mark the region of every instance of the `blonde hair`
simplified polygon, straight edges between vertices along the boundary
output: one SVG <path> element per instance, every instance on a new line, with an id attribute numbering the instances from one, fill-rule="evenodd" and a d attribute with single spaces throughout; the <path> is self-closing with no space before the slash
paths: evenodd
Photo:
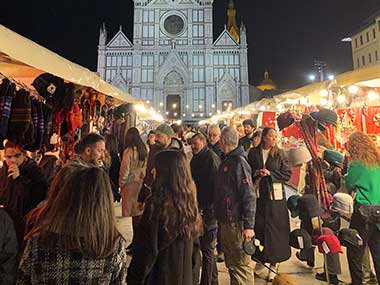
<path id="1" fill-rule="evenodd" d="M 378 148 L 372 139 L 367 135 L 361 132 L 355 132 L 350 135 L 347 144 L 347 151 L 349 152 L 351 159 L 359 162 L 368 167 L 380 167 L 380 152 Z"/>

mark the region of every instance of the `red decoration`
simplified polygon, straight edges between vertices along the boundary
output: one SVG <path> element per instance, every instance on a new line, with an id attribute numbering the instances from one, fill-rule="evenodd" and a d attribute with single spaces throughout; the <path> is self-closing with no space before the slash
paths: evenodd
<path id="1" fill-rule="evenodd" d="M 276 113 L 274 112 L 263 112 L 262 125 L 267 127 L 271 127 L 274 128 L 276 123 L 275 122 L 275 117 Z"/>

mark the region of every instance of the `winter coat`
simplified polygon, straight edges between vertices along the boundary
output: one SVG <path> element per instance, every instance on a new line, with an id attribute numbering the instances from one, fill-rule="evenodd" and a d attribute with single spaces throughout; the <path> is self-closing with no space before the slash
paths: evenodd
<path id="1" fill-rule="evenodd" d="M 243 222 L 244 229 L 253 229 L 255 223 L 256 201 L 256 196 L 253 190 L 251 169 L 244 155 L 243 147 L 237 147 L 236 149 L 226 155 L 226 157 L 220 164 L 216 178 L 216 184 L 214 196 L 215 215 L 219 223 L 230 223 Z"/>
<path id="2" fill-rule="evenodd" d="M 277 200 L 271 199 L 274 191 L 273 187 L 273 183 L 279 183 L 283 184 L 289 180 L 291 176 L 291 171 L 288 164 L 285 160 L 282 152 L 275 155 L 271 152 L 264 167 L 270 171 L 270 176 L 258 178 L 255 174 L 256 170 L 263 169 L 264 165 L 263 160 L 262 149 L 260 146 L 250 150 L 248 157 L 248 161 L 252 169 L 253 178 L 254 184 L 259 178 L 259 196 L 257 200 L 256 222 L 255 227 L 256 238 L 260 240 L 264 248 L 263 252 L 256 251 L 256 257 L 265 262 L 275 263 L 284 261 L 290 258 L 291 250 L 289 244 L 290 223 L 285 193 L 282 189 L 282 200 Z"/>
<path id="3" fill-rule="evenodd" d="M 220 141 L 219 141 L 213 145 L 210 143 L 208 143 L 208 147 L 217 154 L 218 157 L 222 159 L 223 152 L 220 145 Z"/>
<path id="4" fill-rule="evenodd" d="M 137 232 L 137 237 L 134 247 L 132 260 L 128 269 L 127 280 L 127 285 L 137 285 L 141 284 L 150 285 L 193 285 L 193 276 L 196 276 L 194 271 L 198 269 L 196 265 L 199 252 L 199 244 L 197 240 L 189 239 L 179 236 L 172 238 L 168 238 L 161 225 L 160 216 L 160 209 L 158 205 L 154 205 L 151 198 L 147 204 Z"/>
<path id="5" fill-rule="evenodd" d="M 120 170 L 119 179 L 119 183 L 123 199 L 127 198 L 129 200 L 122 203 L 129 209 L 131 209 L 127 216 L 138 216 L 142 215 L 142 211 L 137 209 L 137 202 L 140 190 L 141 189 L 146 170 L 147 160 L 141 161 L 139 159 L 137 148 L 126 148 L 123 154 Z M 125 203 L 128 203 L 132 205 L 126 205 Z"/>
<path id="6" fill-rule="evenodd" d="M 120 164 L 121 166 L 119 155 L 117 154 L 110 154 L 111 156 L 111 164 L 108 173 L 110 178 L 112 189 L 113 194 L 114 198 L 115 201 L 120 200 L 119 187 L 119 182 Z"/>
<path id="7" fill-rule="evenodd" d="M 15 282 L 16 272 L 16 260 L 18 253 L 18 243 L 15 230 L 13 221 L 7 213 L 5 209 L 0 207 L 0 270 L 0 284 L 12 284 Z"/>
<path id="8" fill-rule="evenodd" d="M 61 167 L 60 159 L 55 154 L 49 153 L 45 153 L 40 162 L 39 161 L 39 165 L 43 174 L 47 181 L 49 188 L 51 184 L 56 175 L 60 169 Z"/>
<path id="9" fill-rule="evenodd" d="M 8 168 L 5 164 L 0 170 L 0 204 L 4 205 L 14 222 L 16 231 L 19 241 L 22 240 L 24 229 L 23 220 L 27 213 L 38 205 L 42 201 L 44 200 L 48 190 L 47 182 L 39 167 L 34 160 L 27 158 L 19 168 L 20 172 L 20 176 L 15 179 L 11 178 L 8 178 Z"/>
<path id="10" fill-rule="evenodd" d="M 216 227 L 216 221 L 214 216 L 213 205 L 213 196 L 215 192 L 215 187 L 216 177 L 220 163 L 219 157 L 211 150 L 207 146 L 198 153 L 199 154 L 194 155 L 190 163 L 192 176 L 194 180 L 197 190 L 197 198 L 198 202 L 203 218 L 204 223 L 211 227 Z"/>
<path id="11" fill-rule="evenodd" d="M 245 152 L 249 151 L 249 150 L 251 147 L 253 142 L 252 138 L 253 134 L 249 135 L 247 135 L 239 139 L 239 146 L 242 146 L 243 147 Z"/>

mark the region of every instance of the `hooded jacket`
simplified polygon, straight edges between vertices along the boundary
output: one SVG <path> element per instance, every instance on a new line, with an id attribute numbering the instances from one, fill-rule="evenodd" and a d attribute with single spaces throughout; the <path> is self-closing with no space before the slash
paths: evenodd
<path id="1" fill-rule="evenodd" d="M 219 223 L 232 223 L 243 222 L 244 229 L 253 229 L 255 223 L 256 201 L 256 196 L 253 190 L 251 167 L 249 165 L 244 155 L 244 151 L 242 147 L 237 147 L 236 149 L 226 155 L 226 157 L 220 164 L 216 178 L 216 184 L 214 198 L 215 214 Z"/>
<path id="2" fill-rule="evenodd" d="M 223 152 L 220 145 L 220 141 L 219 141 L 213 145 L 210 143 L 208 143 L 208 147 L 217 154 L 218 157 L 222 159 L 223 153 Z"/>

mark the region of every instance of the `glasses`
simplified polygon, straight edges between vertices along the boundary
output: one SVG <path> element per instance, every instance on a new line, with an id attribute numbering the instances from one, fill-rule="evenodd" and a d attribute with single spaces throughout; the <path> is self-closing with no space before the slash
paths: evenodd
<path id="1" fill-rule="evenodd" d="M 20 151 L 19 153 L 8 155 L 4 155 L 5 160 L 6 159 L 10 159 L 14 157 L 15 158 L 19 158 L 22 154 Z"/>

